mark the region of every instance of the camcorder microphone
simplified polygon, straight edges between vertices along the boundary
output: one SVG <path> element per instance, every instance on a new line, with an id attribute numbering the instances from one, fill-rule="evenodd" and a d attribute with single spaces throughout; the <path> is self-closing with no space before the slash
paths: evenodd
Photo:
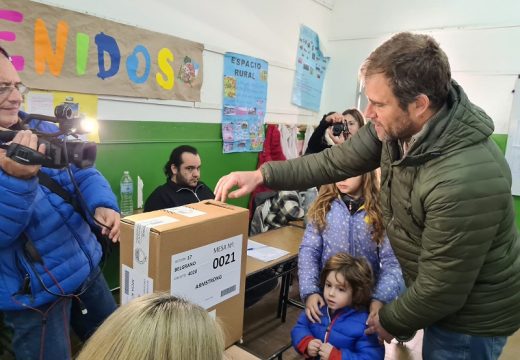
<path id="1" fill-rule="evenodd" d="M 6 149 L 6 155 L 16 162 L 27 165 L 40 165 L 51 168 L 63 168 L 72 163 L 79 168 L 84 168 L 93 166 L 96 158 L 97 150 L 96 143 L 77 139 L 67 139 L 67 135 L 78 136 L 75 134 L 82 133 L 79 129 L 82 119 L 67 102 L 56 107 L 55 111 L 56 117 L 47 116 L 38 114 L 26 114 L 22 120 L 26 124 L 32 120 L 47 121 L 57 123 L 60 131 L 50 134 L 46 133 L 42 133 L 35 129 L 27 128 L 38 136 L 38 148 L 41 144 L 45 144 L 45 154 L 39 153 L 38 151 L 19 144 L 13 143 L 1 146 Z M 8 130 L 6 131 L 0 131 L 0 142 L 6 143 L 11 141 L 16 135 L 17 131 Z"/>

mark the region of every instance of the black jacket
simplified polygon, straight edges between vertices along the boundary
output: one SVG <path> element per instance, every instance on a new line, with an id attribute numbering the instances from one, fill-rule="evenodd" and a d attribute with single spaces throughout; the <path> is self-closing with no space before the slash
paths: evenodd
<path id="1" fill-rule="evenodd" d="M 332 125 L 332 124 L 326 121 L 326 117 L 330 115 L 335 113 L 334 111 L 328 113 L 324 115 L 318 126 L 314 131 L 311 136 L 308 143 L 305 155 L 309 154 L 318 153 L 326 149 L 331 147 L 333 145 L 329 145 L 325 139 L 325 134 L 328 127 Z"/>
<path id="2" fill-rule="evenodd" d="M 195 188 L 193 188 L 186 186 L 180 186 L 168 179 L 166 183 L 156 188 L 145 202 L 144 211 L 145 212 L 180 206 L 209 199 L 214 199 L 215 196 L 211 189 L 202 182 L 199 182 Z"/>

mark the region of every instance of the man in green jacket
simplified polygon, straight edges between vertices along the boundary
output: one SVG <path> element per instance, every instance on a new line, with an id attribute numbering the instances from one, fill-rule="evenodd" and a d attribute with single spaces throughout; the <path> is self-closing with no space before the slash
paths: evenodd
<path id="1" fill-rule="evenodd" d="M 331 183 L 381 167 L 381 198 L 386 229 L 394 251 L 402 267 L 407 289 L 397 300 L 384 306 L 369 318 L 367 332 L 377 332 L 382 340 L 390 341 L 394 336 L 404 336 L 424 328 L 423 359 L 497 359 L 509 335 L 513 334 L 520 326 L 520 242 L 516 226 L 511 189 L 511 172 L 503 155 L 490 137 L 494 129 L 492 121 L 484 111 L 469 101 L 462 88 L 452 79 L 448 58 L 434 39 L 426 35 L 399 33 L 372 52 L 363 65 L 361 72 L 368 101 L 366 115 L 370 122 L 344 143 L 319 153 L 288 161 L 266 163 L 257 171 L 232 173 L 220 179 L 215 191 L 217 201 L 244 196 L 260 184 L 276 189 L 301 189 L 322 184 Z"/>

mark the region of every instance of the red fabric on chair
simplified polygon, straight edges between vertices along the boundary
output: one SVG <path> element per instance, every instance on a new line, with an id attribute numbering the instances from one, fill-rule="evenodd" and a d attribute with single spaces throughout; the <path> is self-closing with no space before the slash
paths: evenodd
<path id="1" fill-rule="evenodd" d="M 286 160 L 286 158 L 282 151 L 281 140 L 281 135 L 277 125 L 269 124 L 267 127 L 265 140 L 263 146 L 263 150 L 259 154 L 258 160 L 257 169 L 265 163 L 269 161 Z M 253 207 L 255 196 L 259 193 L 272 190 L 262 184 L 253 191 L 250 198 L 249 206 L 249 210 L 250 219 L 252 218 L 254 211 Z"/>

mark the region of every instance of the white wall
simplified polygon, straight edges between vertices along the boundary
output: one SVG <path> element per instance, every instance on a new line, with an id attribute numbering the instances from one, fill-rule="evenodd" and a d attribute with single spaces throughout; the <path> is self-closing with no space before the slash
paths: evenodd
<path id="1" fill-rule="evenodd" d="M 39 2 L 81 12 L 141 28 L 168 34 L 204 44 L 205 50 L 203 54 L 204 67 L 204 77 L 200 103 L 173 101 L 142 100 L 107 97 L 99 98 L 99 119 L 115 120 L 179 121 L 215 123 L 221 122 L 223 63 L 223 54 L 229 51 L 261 58 L 269 62 L 269 75 L 266 122 L 300 123 L 315 122 L 316 114 L 297 107 L 291 104 L 291 94 L 298 37 L 300 24 L 304 24 L 313 29 L 327 42 L 329 25 L 332 14 L 330 9 L 312 0 L 263 0 L 259 1 L 245 0 L 107 0 L 103 1 L 81 0 L 39 0 Z"/>
<path id="2" fill-rule="evenodd" d="M 466 90 L 471 100 L 486 110 L 494 118 L 496 133 L 507 133 L 514 82 L 520 71 L 520 0 L 502 0 L 495 2 L 484 0 L 431 0 L 427 2 L 408 0 L 381 1 L 377 0 L 196 0 L 189 1 L 171 0 L 115 0 L 103 1 L 81 0 L 37 0 L 40 2 L 82 12 L 146 29 L 169 34 L 205 44 L 204 58 L 205 74 L 200 103 L 112 98 L 108 97 L 99 100 L 100 119 L 182 121 L 217 123 L 221 121 L 223 61 L 223 53 L 231 51 L 261 58 L 269 62 L 269 77 L 266 122 L 317 123 L 322 113 L 332 110 L 340 111 L 355 105 L 358 67 L 371 51 L 395 32 L 408 30 L 429 33 L 437 39 L 449 56 L 454 77 Z M 307 25 L 319 34 L 325 54 L 332 58 L 325 80 L 320 113 L 314 113 L 291 105 L 291 98 L 297 42 L 300 24 Z M 333 11 L 319 1 L 332 5 Z"/>
<path id="3" fill-rule="evenodd" d="M 336 0 L 332 17 L 328 48 L 332 59 L 325 83 L 322 105 L 324 111 L 331 109 L 341 110 L 355 105 L 357 77 L 357 72 L 361 63 L 373 49 L 393 34 L 400 31 L 414 31 L 430 34 L 437 39 L 449 57 L 454 78 L 463 86 L 471 100 L 485 110 L 495 120 L 495 133 L 507 133 L 515 80 L 520 72 L 520 0 L 501 0 L 497 2 L 491 2 L 487 0 L 431 0 L 427 2 L 420 2 L 409 0 L 395 0 L 386 2 L 373 0 Z"/>

